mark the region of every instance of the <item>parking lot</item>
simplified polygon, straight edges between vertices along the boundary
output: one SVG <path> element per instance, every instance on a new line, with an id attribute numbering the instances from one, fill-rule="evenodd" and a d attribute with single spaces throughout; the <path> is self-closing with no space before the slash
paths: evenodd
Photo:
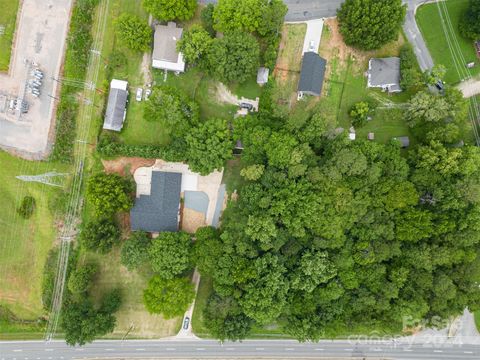
<path id="1" fill-rule="evenodd" d="M 14 152 L 28 158 L 38 159 L 43 158 L 49 153 L 49 135 L 52 128 L 58 84 L 57 80 L 60 72 L 65 45 L 72 0 L 48 0 L 44 1 L 24 0 L 20 12 L 10 66 L 8 74 L 0 74 L 0 147 Z"/>

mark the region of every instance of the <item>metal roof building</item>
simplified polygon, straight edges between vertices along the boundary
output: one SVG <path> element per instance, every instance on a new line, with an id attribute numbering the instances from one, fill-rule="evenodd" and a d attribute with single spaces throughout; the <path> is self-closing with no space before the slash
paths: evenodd
<path id="1" fill-rule="evenodd" d="M 400 81 L 400 58 L 396 57 L 389 57 L 387 58 L 374 58 L 370 59 L 369 63 L 368 78 L 368 87 L 374 87 L 381 88 L 385 91 L 394 92 L 401 92 Z"/>
<path id="2" fill-rule="evenodd" d="M 305 52 L 303 58 L 300 79 L 298 86 L 299 99 L 305 94 L 316 96 L 320 96 L 322 90 L 323 84 L 326 68 L 326 60 L 320 57 L 317 53 L 313 52 Z"/>
<path id="3" fill-rule="evenodd" d="M 257 72 L 257 84 L 262 85 L 266 84 L 268 82 L 269 74 L 269 69 L 264 67 L 260 67 Z"/>
<path id="4" fill-rule="evenodd" d="M 400 137 L 394 137 L 394 139 L 400 142 L 402 148 L 406 148 L 410 145 L 410 141 L 408 136 L 402 136 Z"/>
<path id="5" fill-rule="evenodd" d="M 185 68 L 185 64 L 182 53 L 177 52 L 176 45 L 177 45 L 177 41 L 181 39 L 183 32 L 183 28 L 177 28 L 175 22 L 169 22 L 168 25 L 155 25 L 154 42 L 154 47 L 152 57 L 152 67 L 160 69 L 169 70 L 177 72 L 184 72 Z"/>
<path id="6" fill-rule="evenodd" d="M 134 207 L 130 210 L 130 218 L 131 228 L 133 231 L 140 230 L 149 232 L 178 231 L 179 221 L 180 194 L 181 192 L 182 174 L 169 172 L 152 171 L 150 195 L 141 195 L 136 199 Z"/>
<path id="7" fill-rule="evenodd" d="M 127 89 L 128 83 L 125 81 L 113 79 L 111 82 L 106 112 L 104 121 L 103 128 L 104 129 L 116 131 L 121 131 L 126 115 L 126 107 L 128 95 Z"/>

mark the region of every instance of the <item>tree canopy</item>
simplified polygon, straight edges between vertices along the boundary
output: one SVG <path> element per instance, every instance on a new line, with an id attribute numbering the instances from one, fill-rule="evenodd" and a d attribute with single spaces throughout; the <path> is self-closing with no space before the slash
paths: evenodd
<path id="1" fill-rule="evenodd" d="M 121 263 L 128 268 L 127 269 L 131 271 L 136 269 L 142 265 L 148 262 L 148 250 L 151 244 L 151 240 L 148 233 L 141 231 L 137 231 L 132 233 L 125 243 L 123 244 L 121 252 Z"/>
<path id="2" fill-rule="evenodd" d="M 346 0 L 342 5 L 337 14 L 340 27 L 340 31 L 346 44 L 365 50 L 370 50 L 377 49 L 389 42 L 397 38 L 406 13 L 406 7 L 402 4 L 402 0 Z"/>
<path id="3" fill-rule="evenodd" d="M 184 232 L 161 232 L 157 238 L 153 239 L 151 245 L 148 250 L 152 270 L 164 279 L 171 279 L 187 270 L 191 264 L 191 257 L 192 241 L 190 235 Z"/>
<path id="4" fill-rule="evenodd" d="M 147 22 L 134 15 L 126 13 L 122 13 L 116 21 L 116 29 L 120 39 L 128 48 L 137 51 L 149 51 L 152 40 L 152 30 Z"/>
<path id="5" fill-rule="evenodd" d="M 215 39 L 209 49 L 205 62 L 206 68 L 219 80 L 226 83 L 235 82 L 241 83 L 252 77 L 258 71 L 260 51 L 258 42 L 252 35 L 238 31 L 226 33 L 224 37 Z"/>
<path id="6" fill-rule="evenodd" d="M 219 119 L 209 119 L 198 126 L 190 130 L 185 139 L 187 144 L 187 157 L 190 168 L 194 171 L 206 176 L 214 170 L 221 170 L 227 160 L 232 157 L 233 144 L 231 132 L 228 126 L 227 121 Z"/>
<path id="7" fill-rule="evenodd" d="M 422 319 L 446 318 L 462 312 L 465 307 L 474 310 L 480 308 L 480 289 L 475 285 L 480 274 L 480 260 L 478 256 L 480 207 L 480 149 L 470 146 L 459 148 L 448 146 L 437 139 L 429 140 L 430 131 L 419 132 L 420 145 L 411 149 L 406 158 L 397 143 L 382 144 L 360 139 L 352 142 L 343 135 L 332 135 L 331 126 L 325 124 L 324 115 L 315 111 L 301 120 L 274 118 L 267 105 L 264 112 L 235 126 L 236 136 L 245 140 L 242 164 L 248 177 L 238 193 L 238 200 L 230 203 L 223 215 L 220 231 L 202 230 L 195 245 L 195 257 L 201 274 L 212 278 L 214 291 L 205 309 L 205 325 L 216 338 L 237 340 L 247 337 L 252 325 L 279 324 L 285 332 L 302 341 L 318 340 L 325 329 L 345 326 L 348 322 L 350 328 L 358 325 L 399 331 L 406 318 Z M 442 129 L 463 112 L 463 102 L 456 91 L 446 91 L 444 95 L 419 94 L 406 111 L 418 127 L 431 123 Z M 436 110 L 422 110 L 425 96 L 427 102 L 440 103 Z"/>
<path id="8" fill-rule="evenodd" d="M 130 193 L 133 191 L 133 186 L 131 182 L 116 174 L 97 173 L 89 178 L 87 185 L 87 198 L 90 204 L 94 206 L 96 214 L 99 216 L 110 216 L 120 211 L 127 211 L 132 207 L 133 203 Z"/>
<path id="9" fill-rule="evenodd" d="M 158 20 L 164 21 L 179 20 L 187 20 L 191 19 L 194 15 L 197 7 L 197 0 L 143 0 L 143 5 L 146 10 L 150 13 Z"/>
<path id="10" fill-rule="evenodd" d="M 147 287 L 144 291 L 143 297 L 145 306 L 150 313 L 156 313 L 161 314 L 167 319 L 183 315 L 193 300 L 195 295 L 193 284 L 188 279 L 182 278 L 164 279 L 157 275 L 155 275 L 150 279 Z"/>
<path id="11" fill-rule="evenodd" d="M 87 223 L 82 230 L 80 234 L 80 240 L 82 245 L 87 249 L 91 251 L 95 251 L 101 253 L 106 253 L 110 251 L 114 244 L 118 243 L 120 239 L 120 231 L 115 221 L 110 218 L 98 218 L 100 219 L 95 219 Z"/>
<path id="12" fill-rule="evenodd" d="M 208 51 L 213 41 L 210 35 L 202 26 L 198 25 L 194 25 L 189 29 L 184 32 L 182 37 L 177 43 L 177 50 L 183 54 L 185 61 L 189 64 L 196 64 Z"/>
<path id="13" fill-rule="evenodd" d="M 480 1 L 476 0 L 469 0 L 468 7 L 464 13 L 459 23 L 459 29 L 462 36 L 471 40 L 475 41 L 479 39 L 480 35 Z"/>
<path id="14" fill-rule="evenodd" d="M 215 29 L 222 32 L 234 31 L 238 30 L 253 33 L 257 33 L 262 36 L 278 32 L 283 24 L 283 20 L 287 12 L 287 8 L 282 0 L 245 0 L 241 1 L 233 0 L 220 0 L 215 8 L 213 15 Z"/>

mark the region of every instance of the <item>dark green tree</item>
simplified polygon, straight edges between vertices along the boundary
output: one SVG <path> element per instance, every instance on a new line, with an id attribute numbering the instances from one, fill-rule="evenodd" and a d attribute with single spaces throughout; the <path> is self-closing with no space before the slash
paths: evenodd
<path id="1" fill-rule="evenodd" d="M 340 31 L 346 44 L 365 50 L 370 50 L 377 49 L 389 42 L 397 39 L 402 24 L 406 13 L 406 9 L 401 0 L 347 0 L 342 5 L 337 14 L 340 27 Z"/>
<path id="2" fill-rule="evenodd" d="M 122 13 L 115 22 L 117 33 L 121 41 L 129 48 L 136 51 L 141 51 L 141 52 L 149 50 L 152 40 L 152 30 L 147 22 L 134 15 L 127 13 Z"/>
<path id="3" fill-rule="evenodd" d="M 126 242 L 123 244 L 121 252 L 121 262 L 128 270 L 132 271 L 136 269 L 142 265 L 148 262 L 148 250 L 150 246 L 151 240 L 147 232 L 138 231 L 137 232 L 133 232 Z"/>
<path id="4" fill-rule="evenodd" d="M 143 5 L 146 10 L 150 13 L 157 19 L 162 21 L 181 20 L 187 20 L 191 19 L 194 15 L 197 7 L 197 0 L 143 0 Z"/>
<path id="5" fill-rule="evenodd" d="M 236 31 L 234 32 L 226 33 L 224 37 L 215 39 L 209 49 L 204 66 L 219 80 L 226 83 L 235 82 L 242 83 L 253 76 L 256 72 L 258 68 L 260 51 L 258 42 L 252 35 Z"/>
<path id="6" fill-rule="evenodd" d="M 462 36 L 473 41 L 479 40 L 480 34 L 480 1 L 476 0 L 470 0 L 468 6 L 461 19 L 459 23 L 459 29 Z"/>
<path id="7" fill-rule="evenodd" d="M 213 40 L 208 32 L 204 28 L 199 25 L 195 25 L 191 27 L 191 28 L 184 32 L 182 37 L 177 43 L 177 50 L 183 54 L 185 60 L 188 64 L 195 65 L 206 55 L 209 50 Z"/>
<path id="8" fill-rule="evenodd" d="M 215 7 L 213 3 L 209 3 L 202 9 L 201 14 L 201 20 L 203 28 L 213 37 L 215 36 L 216 32 L 214 28 L 214 21 L 213 16 Z"/>
<path id="9" fill-rule="evenodd" d="M 87 223 L 82 230 L 80 234 L 80 240 L 82 245 L 87 249 L 91 251 L 95 251 L 101 253 L 106 253 L 110 251 L 113 246 L 119 242 L 120 238 L 120 231 L 115 221 L 109 218 L 101 218 L 99 219 L 95 219 Z"/>
<path id="10" fill-rule="evenodd" d="M 83 293 L 87 291 L 91 284 L 94 277 L 98 270 L 98 266 L 95 264 L 87 264 L 73 271 L 70 275 L 68 282 L 68 288 L 72 293 L 77 294 Z"/>
<path id="11" fill-rule="evenodd" d="M 217 295 L 213 295 L 209 298 L 203 314 L 205 326 L 215 338 L 223 342 L 224 340 L 235 341 L 245 339 L 248 335 L 254 322 L 242 313 L 238 304 L 232 297 L 222 298 Z"/>
<path id="12" fill-rule="evenodd" d="M 162 314 L 167 319 L 183 315 L 193 300 L 195 295 L 194 286 L 188 279 L 182 278 L 176 278 L 168 280 L 164 279 L 157 275 L 156 275 L 150 279 L 148 285 L 143 294 L 144 303 L 148 311 L 152 313 Z"/>
<path id="13" fill-rule="evenodd" d="M 205 176 L 215 170 L 221 170 L 225 164 L 226 160 L 232 158 L 233 144 L 231 132 L 225 120 L 217 119 L 209 119 L 196 127 L 192 128 L 185 138 L 187 146 L 187 157 L 189 165 L 192 170 Z"/>
<path id="14" fill-rule="evenodd" d="M 152 270 L 164 279 L 172 279 L 176 276 L 181 274 L 190 268 L 191 262 L 192 241 L 190 235 L 184 232 L 161 232 L 157 238 L 153 239 L 148 251 Z"/>
<path id="15" fill-rule="evenodd" d="M 133 203 L 131 196 L 133 189 L 132 182 L 116 174 L 97 173 L 89 178 L 87 184 L 87 198 L 91 205 L 93 205 L 98 216 L 110 216 L 120 211 L 127 211 L 132 207 Z"/>
<path id="16" fill-rule="evenodd" d="M 23 219 L 28 219 L 32 216 L 34 211 L 36 207 L 36 202 L 34 197 L 30 196 L 25 196 L 22 201 L 19 208 L 18 207 L 17 212 Z"/>

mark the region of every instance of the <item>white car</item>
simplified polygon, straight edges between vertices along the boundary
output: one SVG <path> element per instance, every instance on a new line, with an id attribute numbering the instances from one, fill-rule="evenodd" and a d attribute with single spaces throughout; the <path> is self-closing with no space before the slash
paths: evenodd
<path id="1" fill-rule="evenodd" d="M 146 89 L 145 91 L 144 100 L 148 100 L 152 92 L 152 90 L 150 89 Z"/>
<path id="2" fill-rule="evenodd" d="M 142 101 L 143 89 L 141 88 L 137 88 L 136 95 L 136 101 Z"/>

